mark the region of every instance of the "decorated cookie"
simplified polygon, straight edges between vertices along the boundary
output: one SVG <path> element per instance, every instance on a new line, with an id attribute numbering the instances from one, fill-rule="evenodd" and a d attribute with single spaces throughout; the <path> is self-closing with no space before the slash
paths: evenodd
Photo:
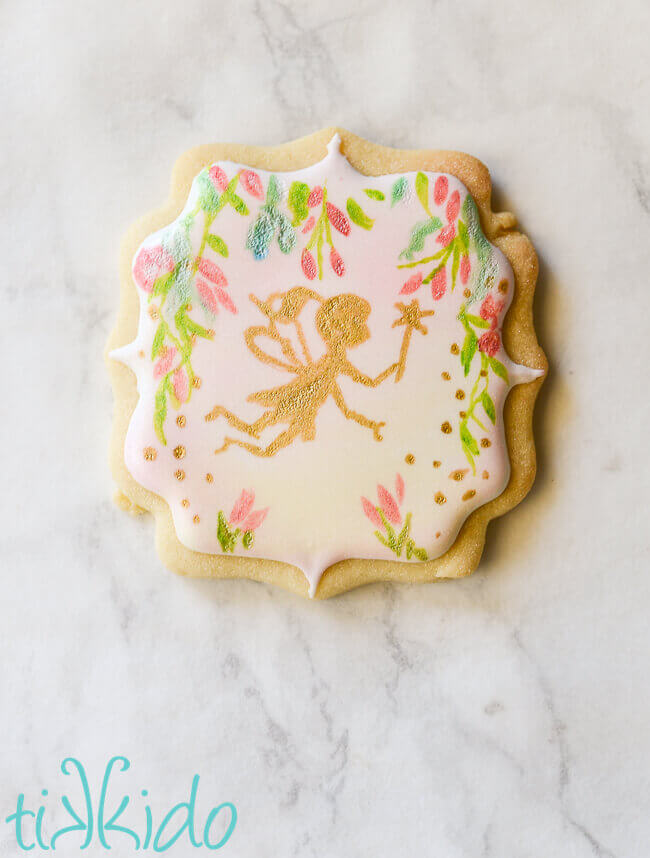
<path id="1" fill-rule="evenodd" d="M 488 521 L 515 505 L 529 489 L 536 469 L 531 426 L 533 403 L 547 364 L 533 332 L 531 308 L 538 263 L 528 239 L 514 231 L 514 216 L 490 211 L 490 175 L 481 163 L 462 153 L 386 150 L 332 128 L 275 149 L 219 145 L 190 150 L 175 166 L 170 203 L 132 227 L 123 248 L 121 310 L 107 351 L 116 401 L 111 460 L 123 505 L 155 514 L 159 550 L 166 565 L 186 575 L 248 578 L 276 583 L 305 595 L 325 597 L 376 580 L 427 581 L 470 574 L 479 561 Z"/>

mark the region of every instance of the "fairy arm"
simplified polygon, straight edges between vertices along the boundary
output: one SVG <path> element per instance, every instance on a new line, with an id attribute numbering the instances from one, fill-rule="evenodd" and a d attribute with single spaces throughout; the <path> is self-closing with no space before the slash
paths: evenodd
<path id="1" fill-rule="evenodd" d="M 387 378 L 398 369 L 399 363 L 395 362 L 377 376 L 373 378 L 361 372 L 349 362 L 344 365 L 342 372 L 356 382 L 372 387 L 377 387 Z"/>
<path id="2" fill-rule="evenodd" d="M 245 332 L 245 340 L 249 349 L 256 358 L 264 363 L 274 365 L 280 368 L 294 373 L 302 364 L 297 357 L 293 348 L 289 340 L 280 336 L 276 331 L 271 330 L 267 327 L 263 326 L 255 326 L 248 328 Z M 262 336 L 279 343 L 283 354 L 291 363 L 287 363 L 275 357 L 264 350 L 257 344 L 256 338 Z"/>
<path id="3" fill-rule="evenodd" d="M 333 384 L 332 395 L 337 406 L 347 419 L 351 419 L 363 426 L 372 429 L 376 440 L 383 440 L 379 429 L 386 423 L 374 421 L 356 412 L 348 407 L 343 397 L 342 392 L 337 384 Z"/>

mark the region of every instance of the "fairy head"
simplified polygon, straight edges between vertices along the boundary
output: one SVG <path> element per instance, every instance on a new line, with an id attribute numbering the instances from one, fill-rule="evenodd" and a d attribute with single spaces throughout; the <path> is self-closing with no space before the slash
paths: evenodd
<path id="1" fill-rule="evenodd" d="M 339 343 L 347 348 L 352 348 L 365 342 L 370 336 L 370 331 L 366 323 L 371 310 L 370 304 L 364 299 L 356 295 L 350 294 L 341 294 L 325 300 L 317 312 L 315 320 L 316 327 L 320 335 L 327 345 L 333 345 Z"/>

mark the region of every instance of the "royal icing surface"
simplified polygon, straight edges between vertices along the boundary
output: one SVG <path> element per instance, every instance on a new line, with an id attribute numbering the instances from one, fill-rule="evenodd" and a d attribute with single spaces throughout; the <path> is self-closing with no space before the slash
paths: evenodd
<path id="1" fill-rule="evenodd" d="M 324 569 L 343 558 L 369 558 L 415 562 L 438 557 L 450 547 L 469 512 L 503 492 L 510 474 L 501 411 L 510 387 L 535 379 L 539 372 L 511 363 L 501 343 L 501 324 L 513 294 L 513 274 L 507 259 L 482 233 L 475 203 L 463 185 L 452 175 L 417 172 L 366 178 L 343 157 L 337 135 L 323 161 L 300 171 L 271 173 L 228 162 L 216 163 L 196 176 L 185 208 L 173 223 L 144 240 L 133 261 L 133 274 L 141 302 L 137 340 L 112 354 L 136 373 L 139 399 L 128 429 L 124 451 L 127 468 L 139 483 L 168 501 L 179 541 L 194 551 L 278 559 L 302 568 L 313 595 Z"/>

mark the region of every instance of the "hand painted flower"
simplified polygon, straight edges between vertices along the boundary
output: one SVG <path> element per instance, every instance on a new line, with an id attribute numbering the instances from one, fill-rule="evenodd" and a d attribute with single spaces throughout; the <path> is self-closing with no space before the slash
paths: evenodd
<path id="1" fill-rule="evenodd" d="M 173 381 L 173 387 L 174 393 L 179 402 L 183 403 L 187 400 L 189 391 L 189 383 L 187 375 L 184 369 L 181 367 L 174 372 Z"/>
<path id="2" fill-rule="evenodd" d="M 467 284 L 471 270 L 470 260 L 468 255 L 464 255 L 461 259 L 459 273 L 461 282 L 464 286 Z"/>
<path id="3" fill-rule="evenodd" d="M 448 180 L 446 176 L 438 176 L 434 185 L 434 201 L 437 206 L 441 205 L 447 197 L 448 189 Z"/>
<path id="4" fill-rule="evenodd" d="M 322 203 L 323 195 L 323 191 L 321 186 L 315 186 L 311 191 L 308 197 L 307 202 L 307 206 L 310 208 L 320 205 Z"/>
<path id="5" fill-rule="evenodd" d="M 177 352 L 176 347 L 166 347 L 157 361 L 154 365 L 153 373 L 154 379 L 159 379 L 170 371 Z"/>
<path id="6" fill-rule="evenodd" d="M 216 164 L 209 169 L 209 176 L 216 188 L 221 191 L 225 191 L 228 185 L 228 179 L 224 170 Z"/>
<path id="7" fill-rule="evenodd" d="M 330 252 L 330 263 L 332 268 L 336 275 L 340 277 L 344 275 L 345 271 L 345 265 L 343 260 L 339 254 L 333 246 Z"/>
<path id="8" fill-rule="evenodd" d="M 207 310 L 214 315 L 218 315 L 218 303 L 215 294 L 210 286 L 203 279 L 198 279 L 196 282 L 196 288 L 202 303 Z"/>
<path id="9" fill-rule="evenodd" d="M 492 329 L 484 333 L 480 338 L 478 344 L 480 351 L 486 353 L 489 357 L 494 357 L 500 349 L 500 337 L 498 332 L 496 329 Z"/>
<path id="10" fill-rule="evenodd" d="M 374 505 L 365 497 L 361 497 L 361 503 L 365 514 L 372 524 L 381 528 L 383 524 L 379 515 Z"/>
<path id="11" fill-rule="evenodd" d="M 411 294 L 416 291 L 421 287 L 423 279 L 422 273 L 416 273 L 409 278 L 403 285 L 400 291 L 400 294 L 404 294 L 406 295 Z"/>
<path id="12" fill-rule="evenodd" d="M 305 275 L 309 280 L 313 280 L 317 274 L 317 267 L 313 255 L 306 248 L 302 251 L 301 260 L 301 266 Z"/>
<path id="13" fill-rule="evenodd" d="M 234 525 L 239 523 L 248 516 L 253 506 L 255 497 L 253 490 L 248 491 L 244 489 L 235 503 L 231 512 L 229 519 L 229 524 Z"/>
<path id="14" fill-rule="evenodd" d="M 268 513 L 269 509 L 268 507 L 263 509 L 253 511 L 242 524 L 241 529 L 245 532 L 254 531 L 262 524 Z"/>
<path id="15" fill-rule="evenodd" d="M 431 284 L 431 292 L 433 300 L 439 300 L 445 295 L 447 283 L 446 280 L 446 269 L 442 268 L 432 279 Z"/>
<path id="16" fill-rule="evenodd" d="M 328 218 L 333 227 L 345 236 L 349 235 L 351 229 L 350 222 L 340 209 L 328 201 L 326 207 Z"/>
<path id="17" fill-rule="evenodd" d="M 314 226 L 315 222 L 315 218 L 312 214 L 305 223 L 302 229 L 302 234 L 306 234 L 312 230 Z"/>
<path id="18" fill-rule="evenodd" d="M 488 295 L 483 302 L 479 312 L 481 317 L 486 320 L 492 320 L 494 324 L 497 322 L 498 318 L 504 307 L 504 303 L 495 301 L 492 295 Z"/>
<path id="19" fill-rule="evenodd" d="M 400 474 L 396 474 L 395 489 L 398 503 L 401 505 L 404 499 L 405 486 L 404 481 Z"/>
<path id="20" fill-rule="evenodd" d="M 215 291 L 216 297 L 219 302 L 226 309 L 233 314 L 237 314 L 237 309 L 232 300 L 228 294 L 225 290 L 219 287 L 215 287 Z"/>
<path id="21" fill-rule="evenodd" d="M 228 285 L 226 277 L 217 265 L 211 261 L 203 257 L 201 257 L 198 262 L 198 269 L 202 275 L 213 283 L 224 288 Z"/>
<path id="22" fill-rule="evenodd" d="M 240 180 L 241 184 L 248 193 L 259 199 L 263 199 L 264 195 L 262 182 L 258 174 L 251 170 L 243 170 L 240 174 Z"/>
<path id="23" fill-rule="evenodd" d="M 456 219 L 460 210 L 460 195 L 458 190 L 455 190 L 452 194 L 446 206 L 446 216 L 449 223 L 453 223 Z"/>
<path id="24" fill-rule="evenodd" d="M 446 227 L 441 230 L 438 234 L 436 238 L 436 242 L 440 244 L 444 247 L 447 247 L 453 239 L 455 237 L 456 231 L 455 225 L 452 223 Z"/>
<path id="25" fill-rule="evenodd" d="M 173 271 L 175 264 L 173 258 L 162 246 L 140 248 L 133 265 L 133 274 L 136 284 L 146 292 L 151 292 L 155 282 L 161 275 Z"/>
<path id="26" fill-rule="evenodd" d="M 400 524 L 402 520 L 398 505 L 392 494 L 383 486 L 380 483 L 377 487 L 379 502 L 381 509 L 388 521 L 393 524 Z"/>

